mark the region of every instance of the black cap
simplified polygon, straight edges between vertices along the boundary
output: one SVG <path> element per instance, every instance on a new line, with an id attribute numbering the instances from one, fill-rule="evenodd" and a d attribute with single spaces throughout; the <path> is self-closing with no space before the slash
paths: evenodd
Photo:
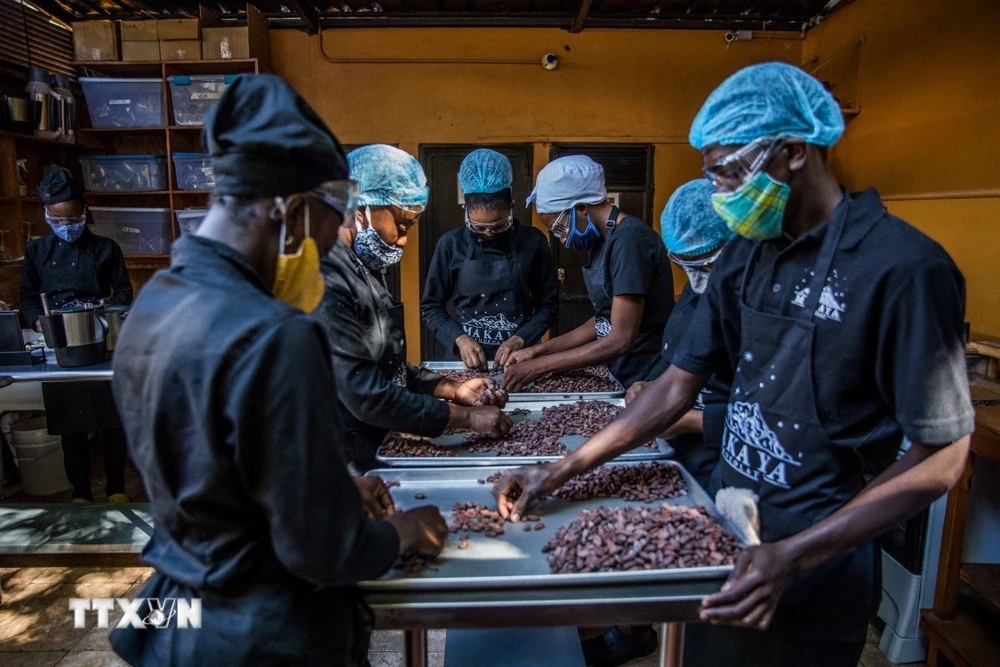
<path id="1" fill-rule="evenodd" d="M 311 190 L 327 181 L 348 179 L 349 173 L 345 154 L 337 139 L 317 114 L 287 82 L 275 75 L 241 75 L 228 87 L 206 118 L 203 139 L 212 160 L 216 193 L 244 198 L 258 198 L 280 196 Z"/>
<path id="2" fill-rule="evenodd" d="M 68 169 L 60 168 L 47 176 L 39 186 L 38 192 L 43 204 L 47 206 L 69 201 L 83 199 L 83 193 L 80 181 Z"/>

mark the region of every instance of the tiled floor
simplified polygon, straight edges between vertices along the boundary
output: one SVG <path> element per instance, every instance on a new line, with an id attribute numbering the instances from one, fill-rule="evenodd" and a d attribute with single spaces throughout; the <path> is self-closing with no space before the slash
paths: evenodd
<path id="1" fill-rule="evenodd" d="M 94 569 L 86 568 L 40 568 L 0 569 L 4 603 L 0 608 L 0 665 L 7 667 L 117 667 L 125 665 L 110 649 L 106 630 L 97 628 L 94 615 L 88 615 L 89 626 L 83 630 L 74 629 L 72 615 L 68 609 L 68 597 L 136 597 L 152 571 L 147 568 Z M 370 660 L 373 667 L 401 667 L 403 663 L 403 638 L 401 632 L 377 631 L 372 638 Z M 868 643 L 858 667 L 886 667 L 890 664 L 878 649 L 878 632 L 870 627 Z M 445 631 L 430 631 L 428 639 L 430 667 L 444 667 Z M 632 667 L 656 667 L 656 655 L 632 664 Z M 923 667 L 922 662 L 909 667 Z"/>

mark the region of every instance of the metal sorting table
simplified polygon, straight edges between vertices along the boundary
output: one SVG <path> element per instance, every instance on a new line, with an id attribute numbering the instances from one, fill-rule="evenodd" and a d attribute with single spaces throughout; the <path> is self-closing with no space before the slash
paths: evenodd
<path id="1" fill-rule="evenodd" d="M 14 382 L 63 382 L 104 380 L 109 381 L 114 378 L 111 361 L 82 367 L 70 368 L 62 367 L 53 362 L 19 366 L 0 366 L 0 375 L 12 378 Z"/>
<path id="2" fill-rule="evenodd" d="M 381 579 L 360 584 L 376 614 L 378 627 L 413 631 L 440 628 L 481 628 L 602 625 L 681 622 L 696 619 L 702 598 L 718 591 L 733 567 L 728 566 L 572 574 L 551 574 L 542 546 L 554 536 L 557 529 L 573 520 L 584 508 L 653 505 L 661 503 L 704 507 L 745 544 L 747 538 L 719 514 L 708 495 L 682 466 L 665 460 L 655 465 L 674 466 L 682 473 L 688 487 L 685 496 L 646 503 L 605 498 L 574 502 L 551 497 L 532 507 L 546 527 L 542 530 L 525 531 L 520 524 L 507 524 L 504 535 L 494 538 L 469 531 L 468 548 L 459 551 L 454 533 L 436 563 L 438 570 L 427 570 L 413 578 L 393 569 Z M 400 484 L 390 491 L 401 510 L 427 504 L 438 506 L 448 523 L 454 504 L 470 502 L 496 507 L 489 483 L 479 485 L 478 481 L 509 466 L 468 468 L 384 469 L 368 473 Z M 606 465 L 636 465 L 618 462 Z M 409 656 L 419 665 L 419 656 Z M 426 498 L 415 499 L 417 492 Z"/>
<path id="3" fill-rule="evenodd" d="M 556 461 L 562 456 L 521 456 L 499 455 L 488 452 L 472 452 L 463 445 L 470 433 L 444 434 L 434 439 L 419 439 L 414 435 L 414 441 L 453 449 L 456 456 L 421 457 L 383 456 L 381 447 L 376 456 L 391 467 L 415 467 L 502 466 L 506 468 L 523 465 Z M 512 421 L 537 420 L 542 418 L 544 408 L 574 403 L 579 400 L 600 400 L 622 408 L 625 404 L 624 398 L 592 398 L 561 400 L 524 400 L 521 394 L 518 399 L 509 401 L 504 410 L 508 413 L 520 409 L 529 411 L 528 415 L 510 415 Z M 619 456 L 615 461 L 641 461 L 662 460 L 672 455 L 674 451 L 667 441 L 656 437 L 652 446 L 641 446 Z M 577 435 L 563 435 L 558 440 L 565 445 L 568 453 L 582 446 L 590 437 Z"/>
<path id="4" fill-rule="evenodd" d="M 512 400 L 551 401 L 582 400 L 617 398 L 623 398 L 625 394 L 624 388 L 617 391 L 609 392 L 556 392 L 542 393 L 520 392 L 511 394 Z M 445 370 L 450 371 L 470 371 L 463 362 L 437 361 L 430 361 L 419 364 L 423 368 L 437 372 Z M 609 379 L 614 380 L 609 374 Z"/>

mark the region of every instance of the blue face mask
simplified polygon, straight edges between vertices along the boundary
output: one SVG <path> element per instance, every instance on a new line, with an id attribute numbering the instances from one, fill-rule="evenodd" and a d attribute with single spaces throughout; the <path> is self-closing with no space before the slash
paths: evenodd
<path id="1" fill-rule="evenodd" d="M 599 243 L 601 239 L 601 234 L 589 215 L 589 210 L 586 215 L 588 223 L 587 227 L 583 232 L 579 232 L 577 226 L 577 214 L 575 206 L 572 210 L 570 230 L 566 240 L 566 248 L 576 250 L 589 250 Z"/>
<path id="2" fill-rule="evenodd" d="M 85 230 L 86 226 L 85 220 L 78 223 L 64 224 L 55 224 L 49 221 L 48 223 L 54 234 L 59 238 L 69 243 L 74 243 L 81 237 Z"/>

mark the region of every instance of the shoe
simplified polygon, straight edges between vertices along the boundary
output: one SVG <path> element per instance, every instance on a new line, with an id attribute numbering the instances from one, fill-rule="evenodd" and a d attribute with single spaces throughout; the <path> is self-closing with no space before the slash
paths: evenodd
<path id="1" fill-rule="evenodd" d="M 658 640 L 657 633 L 649 626 L 644 628 L 637 627 L 634 632 L 626 633 L 617 627 L 612 627 L 602 635 L 586 641 L 582 643 L 585 660 L 589 667 L 620 667 L 640 658 L 653 654 L 658 649 Z"/>
<path id="2" fill-rule="evenodd" d="M 129 503 L 130 501 L 129 497 L 123 493 L 116 493 L 108 496 L 107 501 L 110 503 Z"/>
<path id="3" fill-rule="evenodd" d="M 71 501 L 72 504 L 81 505 L 88 505 L 93 504 L 93 501 L 85 498 L 74 497 Z"/>

